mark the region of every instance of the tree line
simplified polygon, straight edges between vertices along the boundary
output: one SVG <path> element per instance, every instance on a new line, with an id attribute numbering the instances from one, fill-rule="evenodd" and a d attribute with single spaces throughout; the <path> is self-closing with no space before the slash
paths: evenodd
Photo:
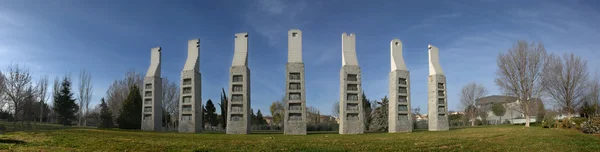
<path id="1" fill-rule="evenodd" d="M 66 75 L 61 78 L 55 77 L 52 89 L 49 96 L 48 80 L 48 76 L 44 75 L 37 80 L 33 78 L 33 73 L 27 68 L 16 64 L 12 64 L 5 70 L 0 70 L 0 119 L 7 121 L 13 121 L 14 129 L 20 128 L 25 129 L 31 129 L 34 122 L 42 123 L 47 122 L 57 123 L 67 126 L 73 125 L 72 122 L 77 121 L 80 126 L 87 122 L 85 118 L 89 112 L 89 105 L 92 87 L 90 74 L 84 70 L 81 71 L 79 89 L 80 98 L 76 100 L 73 96 L 72 85 L 72 81 L 70 76 Z M 47 103 L 49 99 L 52 99 L 52 104 Z M 19 128 L 17 122 L 21 122 Z M 79 104 L 75 103 L 79 100 Z"/>
<path id="2" fill-rule="evenodd" d="M 491 107 L 492 114 L 502 117 L 505 113 L 506 109 L 510 109 L 522 113 L 525 117 L 525 126 L 529 128 L 531 116 L 537 116 L 537 120 L 543 120 L 547 110 L 543 103 L 553 104 L 557 112 L 566 114 L 568 120 L 578 112 L 585 116 L 596 116 L 599 112 L 600 85 L 598 75 L 592 76 L 588 70 L 587 61 L 578 56 L 573 53 L 566 53 L 562 55 L 557 55 L 552 53 L 548 53 L 542 43 L 529 43 L 525 41 L 519 41 L 506 52 L 503 52 L 498 55 L 497 62 L 498 69 L 496 73 L 495 83 L 501 90 L 504 95 L 517 98 L 515 104 L 504 104 L 494 103 Z M 472 125 L 474 125 L 477 117 L 484 119 L 487 115 L 488 110 L 478 106 L 478 99 L 487 96 L 487 90 L 483 85 L 473 82 L 464 86 L 460 95 L 461 106 L 464 110 L 464 115 L 468 118 Z"/>

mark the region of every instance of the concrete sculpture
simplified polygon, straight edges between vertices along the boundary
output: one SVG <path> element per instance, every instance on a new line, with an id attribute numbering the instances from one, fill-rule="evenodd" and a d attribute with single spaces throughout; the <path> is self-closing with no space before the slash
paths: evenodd
<path id="1" fill-rule="evenodd" d="M 162 100 L 162 89 L 161 66 L 161 47 L 151 48 L 151 61 L 150 66 L 144 79 L 144 86 L 143 90 L 144 94 L 143 99 L 142 119 L 142 123 L 141 129 L 147 131 L 160 131 L 162 126 L 162 106 L 161 108 Z"/>
<path id="2" fill-rule="evenodd" d="M 402 47 L 402 43 L 399 39 L 395 39 L 390 42 L 391 70 L 389 77 L 389 97 L 390 97 L 388 109 L 388 133 L 405 132 L 411 132 L 413 128 L 412 121 L 411 113 L 410 78 L 410 74 L 405 64 L 403 57 Z"/>
<path id="3" fill-rule="evenodd" d="M 302 31 L 295 29 L 291 29 L 293 30 L 288 31 L 288 62 L 286 66 L 286 92 L 285 99 L 284 134 L 293 135 L 306 135 L 306 102 L 305 87 L 304 64 L 302 60 Z"/>
<path id="4" fill-rule="evenodd" d="M 188 40 L 188 56 L 181 74 L 181 83 L 180 81 L 181 88 L 180 92 L 179 113 L 179 127 L 177 131 L 187 133 L 198 133 L 203 130 L 202 125 L 203 121 L 202 116 L 203 114 L 201 90 L 201 76 L 199 68 L 199 59 L 200 51 L 199 47 L 200 43 L 199 39 Z"/>
<path id="5" fill-rule="evenodd" d="M 340 73 L 340 111 L 339 115 L 340 119 L 339 128 L 339 134 L 364 134 L 364 118 L 362 100 L 361 75 L 360 67 L 359 67 L 356 54 L 355 44 L 356 40 L 354 34 L 347 35 L 346 33 L 342 33 L 342 67 Z"/>
<path id="6" fill-rule="evenodd" d="M 429 67 L 428 90 L 428 113 L 429 131 L 440 131 L 449 130 L 448 118 L 448 114 L 446 85 L 446 78 L 440 65 L 439 60 L 439 55 L 438 48 L 432 45 L 429 45 Z"/>
<path id="7" fill-rule="evenodd" d="M 248 33 L 237 33 L 235 35 L 234 54 L 231 69 L 230 67 L 229 88 L 229 100 L 227 118 L 227 125 L 226 134 L 250 134 L 250 125 L 251 121 L 250 116 L 251 107 L 250 86 L 250 71 L 248 68 Z"/>

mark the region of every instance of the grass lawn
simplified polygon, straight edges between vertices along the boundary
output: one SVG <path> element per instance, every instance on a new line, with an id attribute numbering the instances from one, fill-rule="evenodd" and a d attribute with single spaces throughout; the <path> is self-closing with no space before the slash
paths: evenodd
<path id="1" fill-rule="evenodd" d="M 520 126 L 491 126 L 487 127 L 466 128 L 440 132 L 417 131 L 410 133 L 398 133 L 394 134 L 382 133 L 372 133 L 360 135 L 344 135 L 319 133 L 302 136 L 289 136 L 278 134 L 260 134 L 240 135 L 163 133 L 136 131 L 87 129 L 81 128 L 20 132 L 13 132 L 0 136 L 0 150 L 21 151 L 152 151 L 600 151 L 600 137 L 581 133 L 575 130 L 547 129 L 537 127 L 527 128 Z"/>

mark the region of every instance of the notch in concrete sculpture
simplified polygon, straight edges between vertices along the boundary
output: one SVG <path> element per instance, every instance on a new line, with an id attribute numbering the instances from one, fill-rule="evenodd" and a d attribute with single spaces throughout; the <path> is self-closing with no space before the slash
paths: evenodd
<path id="1" fill-rule="evenodd" d="M 357 59 L 355 47 L 355 35 L 353 34 L 348 35 L 345 33 L 342 34 L 342 67 L 340 71 L 340 113 L 339 134 L 364 134 L 364 118 L 362 102 L 361 72 Z"/>
<path id="2" fill-rule="evenodd" d="M 411 116 L 410 76 L 410 74 L 405 64 L 403 57 L 402 47 L 402 43 L 399 39 L 395 39 L 390 42 L 391 71 L 389 75 L 389 97 L 390 97 L 388 109 L 388 133 L 405 132 L 411 132 L 413 128 Z"/>
<path id="3" fill-rule="evenodd" d="M 160 131 L 162 126 L 162 105 L 162 89 L 161 66 L 161 47 L 151 48 L 151 60 L 149 68 L 144 79 L 144 86 L 143 90 L 144 94 L 143 99 L 142 120 L 142 124 L 141 129 L 148 131 Z"/>
<path id="4" fill-rule="evenodd" d="M 428 113 L 429 131 L 438 131 L 449 130 L 448 118 L 448 114 L 446 82 L 446 78 L 440 65 L 438 48 L 432 45 L 429 45 L 429 67 L 428 90 Z"/>
<path id="5" fill-rule="evenodd" d="M 288 62 L 286 65 L 286 89 L 285 102 L 284 127 L 284 134 L 291 135 L 306 135 L 306 100 L 305 87 L 304 64 L 302 61 L 302 31 L 295 29 L 291 29 L 293 30 L 288 31 Z"/>
<path id="6" fill-rule="evenodd" d="M 226 134 L 250 134 L 250 125 L 251 121 L 250 116 L 251 116 L 250 111 L 251 100 L 250 93 L 250 71 L 247 66 L 249 61 L 247 59 L 248 55 L 248 33 L 235 33 L 234 54 L 231 69 L 230 67 L 229 88 L 229 97 L 230 101 L 227 107 L 229 110 L 227 114 L 227 123 Z"/>
<path id="7" fill-rule="evenodd" d="M 179 124 L 178 131 L 185 133 L 199 133 L 203 131 L 202 124 L 202 116 L 203 114 L 201 88 L 201 74 L 199 69 L 200 45 L 199 39 L 193 39 L 188 41 L 188 56 L 181 74 L 180 86 L 181 86 L 180 92 L 179 111 Z"/>

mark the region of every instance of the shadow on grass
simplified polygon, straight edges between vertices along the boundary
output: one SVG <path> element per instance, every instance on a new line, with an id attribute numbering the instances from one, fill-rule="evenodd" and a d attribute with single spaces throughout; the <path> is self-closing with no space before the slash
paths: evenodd
<path id="1" fill-rule="evenodd" d="M 27 142 L 19 140 L 7 139 L 0 139 L 0 143 L 9 144 L 24 144 Z"/>

